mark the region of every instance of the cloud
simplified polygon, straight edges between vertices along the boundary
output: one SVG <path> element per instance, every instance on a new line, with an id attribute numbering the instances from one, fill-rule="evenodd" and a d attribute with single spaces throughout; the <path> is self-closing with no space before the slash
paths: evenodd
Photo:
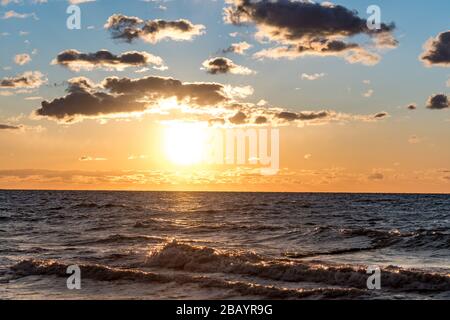
<path id="1" fill-rule="evenodd" d="M 29 71 L 19 75 L 12 77 L 0 79 L 0 89 L 32 89 L 40 87 L 43 84 L 47 82 L 47 80 L 41 72 L 37 71 Z"/>
<path id="2" fill-rule="evenodd" d="M 322 125 L 334 122 L 343 123 L 350 121 L 372 122 L 379 121 L 390 116 L 385 112 L 369 115 L 355 115 L 337 112 L 332 110 L 310 111 L 300 111 L 300 112 L 277 108 L 273 108 L 261 107 L 250 104 L 234 104 L 236 111 L 231 117 L 225 118 L 216 118 L 210 119 L 210 123 L 221 125 L 229 124 L 234 125 L 265 125 L 269 124 L 273 126 L 282 126 L 292 124 L 302 126 L 305 124 L 316 125 Z"/>
<path id="3" fill-rule="evenodd" d="M 233 117 L 229 118 L 230 123 L 238 125 L 243 124 L 245 123 L 247 118 L 246 114 L 241 111 L 238 111 Z"/>
<path id="4" fill-rule="evenodd" d="M 368 177 L 369 180 L 376 181 L 382 180 L 384 179 L 384 175 L 381 173 L 376 172 L 371 174 Z"/>
<path id="5" fill-rule="evenodd" d="M 313 81 L 321 78 L 325 76 L 327 74 L 323 73 L 316 73 L 312 74 L 302 73 L 301 78 L 302 80 L 306 80 Z"/>
<path id="6" fill-rule="evenodd" d="M 23 54 L 19 54 L 15 55 L 14 60 L 14 62 L 18 65 L 24 65 L 28 63 L 32 60 L 30 55 L 25 53 Z"/>
<path id="7" fill-rule="evenodd" d="M 112 77 L 105 78 L 101 84 L 96 84 L 83 77 L 69 79 L 66 96 L 49 101 L 43 101 L 40 108 L 35 111 L 35 115 L 41 116 L 68 123 L 87 118 L 121 114 L 140 113 L 147 111 L 150 107 L 158 107 L 163 99 L 175 99 L 176 104 L 185 104 L 191 107 L 215 107 L 232 102 L 235 96 L 244 96 L 249 93 L 248 88 L 244 91 L 217 83 L 205 82 L 189 83 L 170 78 L 151 76 L 136 79 Z"/>
<path id="8" fill-rule="evenodd" d="M 83 156 L 79 158 L 79 161 L 87 162 L 88 161 L 107 161 L 107 159 L 105 158 L 99 157 Z"/>
<path id="9" fill-rule="evenodd" d="M 103 119 L 120 117 L 127 118 L 148 113 L 157 114 L 160 119 L 173 120 L 208 121 L 212 125 L 262 125 L 269 124 L 275 126 L 280 126 L 292 124 L 301 126 L 305 124 L 320 125 L 335 122 L 342 123 L 353 121 L 373 122 L 381 120 L 390 116 L 385 112 L 366 115 L 353 115 L 330 110 L 297 112 L 257 104 L 240 102 L 236 99 L 244 99 L 253 93 L 253 87 L 237 87 L 211 82 L 204 82 L 190 83 L 171 78 L 151 76 L 136 79 L 109 77 L 97 84 L 88 79 L 83 77 L 74 78 L 68 81 L 67 95 L 50 101 L 43 101 L 40 108 L 34 111 L 34 116 L 43 117 L 63 123 L 71 123 L 88 118 L 94 119 L 99 117 Z"/>
<path id="10" fill-rule="evenodd" d="M 303 120 L 311 120 L 322 119 L 326 118 L 330 115 L 330 111 L 310 112 L 298 112 L 300 113 L 294 112 L 284 111 L 279 113 L 275 116 L 281 119 L 286 121 Z"/>
<path id="11" fill-rule="evenodd" d="M 163 66 L 164 64 L 163 60 L 159 57 L 153 55 L 146 52 L 140 52 L 136 51 L 126 52 L 120 55 L 116 55 L 106 50 L 101 50 L 94 53 L 82 53 L 73 49 L 71 50 L 66 50 L 58 54 L 58 55 L 52 62 L 52 64 L 66 67 L 74 71 L 88 70 L 92 70 L 96 68 L 121 71 L 129 67 L 143 67 L 152 64 L 158 66 Z"/>
<path id="12" fill-rule="evenodd" d="M 450 30 L 440 33 L 437 37 L 429 39 L 424 46 L 424 51 L 420 58 L 426 66 L 435 66 L 450 67 Z"/>
<path id="13" fill-rule="evenodd" d="M 216 57 L 207 60 L 202 63 L 203 67 L 208 73 L 213 74 L 226 74 L 228 73 L 242 75 L 250 75 L 255 73 L 254 71 L 246 67 L 235 64 L 232 60 L 222 57 Z"/>
<path id="14" fill-rule="evenodd" d="M 446 109 L 450 107 L 449 99 L 448 99 L 447 95 L 443 94 L 436 94 L 434 95 L 433 95 L 428 99 L 426 107 L 429 109 L 436 109 L 434 110 Z"/>
<path id="15" fill-rule="evenodd" d="M 37 100 L 41 100 L 44 99 L 40 96 L 28 96 L 30 97 L 25 97 L 24 100 L 31 101 Z"/>
<path id="16" fill-rule="evenodd" d="M 20 126 L 9 125 L 5 124 L 0 124 L 0 130 L 17 130 L 21 128 Z"/>
<path id="17" fill-rule="evenodd" d="M 415 135 L 411 135 L 413 136 L 409 137 L 408 142 L 410 144 L 417 144 L 421 142 L 423 140 Z"/>
<path id="18" fill-rule="evenodd" d="M 248 50 L 252 47 L 252 45 L 244 41 L 243 42 L 235 43 L 231 44 L 227 49 L 222 50 L 222 51 L 224 54 L 229 53 L 234 53 L 242 55 Z"/>
<path id="19" fill-rule="evenodd" d="M 31 17 L 35 19 L 36 20 L 38 20 L 38 18 L 35 13 L 28 13 L 24 14 L 16 12 L 12 10 L 5 12 L 1 19 L 12 19 L 14 18 L 19 19 L 23 19 Z"/>
<path id="20" fill-rule="evenodd" d="M 262 41 L 268 40 L 283 45 L 255 53 L 255 58 L 295 58 L 307 55 L 326 56 L 341 56 L 351 63 L 361 63 L 369 65 L 377 63 L 380 59 L 379 55 L 369 52 L 358 44 L 344 42 L 345 38 L 361 35 L 366 35 L 373 39 L 373 46 L 378 49 L 397 47 L 397 42 L 392 33 L 396 25 L 382 23 L 379 30 L 370 30 L 365 19 L 359 18 L 356 12 L 339 5 L 335 5 L 328 2 L 320 4 L 309 1 L 269 0 L 254 1 L 250 0 L 227 0 L 229 6 L 224 9 L 224 18 L 225 22 L 237 25 L 250 24 L 255 24 L 257 28 L 256 38 Z"/>
<path id="21" fill-rule="evenodd" d="M 128 160 L 143 160 L 148 158 L 148 156 L 146 155 L 130 155 L 128 158 Z"/>
<path id="22" fill-rule="evenodd" d="M 107 22 L 104 27 L 111 32 L 113 39 L 118 39 L 130 43 L 134 40 L 139 39 L 152 43 L 156 43 L 164 39 L 169 39 L 178 41 L 187 40 L 191 40 L 196 36 L 202 35 L 204 32 L 205 26 L 199 24 L 195 25 L 188 20 L 182 19 L 174 21 L 156 20 L 143 20 L 137 17 L 131 17 L 119 14 L 114 15 L 109 17 Z"/>
<path id="23" fill-rule="evenodd" d="M 0 5 L 5 6 L 6 6 L 11 3 L 18 4 L 22 3 L 21 2 L 21 0 L 1 0 L 0 3 Z"/>
<path id="24" fill-rule="evenodd" d="M 144 78 L 136 79 L 111 77 L 104 80 L 102 84 L 104 88 L 115 94 L 119 94 L 144 95 L 148 97 L 152 100 L 163 98 L 170 98 L 175 97 L 179 102 L 199 106 L 211 106 L 225 102 L 229 100 L 230 96 L 234 96 L 233 91 L 228 89 L 227 86 L 218 83 L 206 82 L 184 83 L 178 80 L 170 78 L 150 76 Z"/>
<path id="25" fill-rule="evenodd" d="M 381 113 L 376 113 L 374 116 L 375 119 L 380 119 L 388 117 L 390 115 L 386 112 L 379 112 Z"/>
<path id="26" fill-rule="evenodd" d="M 293 45 L 285 46 L 280 46 L 262 50 L 252 55 L 256 59 L 262 59 L 266 58 L 275 59 L 287 58 L 288 59 L 294 59 L 307 56 L 319 56 L 323 57 L 328 56 L 338 56 L 343 58 L 348 62 L 352 64 L 359 63 L 370 66 L 378 63 L 381 58 L 378 54 L 370 52 L 356 44 L 347 44 L 341 41 L 325 42 L 321 41 L 317 42 L 312 41 L 308 46 L 297 46 Z"/>
<path id="27" fill-rule="evenodd" d="M 374 95 L 374 90 L 372 89 L 371 89 L 367 90 L 367 91 L 363 93 L 363 97 L 369 98 L 372 97 L 373 93 Z"/>
<path id="28" fill-rule="evenodd" d="M 94 2 L 97 0 L 69 0 L 69 3 L 72 4 L 80 4 L 90 2 Z"/>

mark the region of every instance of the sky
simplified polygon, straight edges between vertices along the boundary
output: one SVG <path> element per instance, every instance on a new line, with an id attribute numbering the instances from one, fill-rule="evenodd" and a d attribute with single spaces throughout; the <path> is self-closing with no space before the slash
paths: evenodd
<path id="1" fill-rule="evenodd" d="M 450 193 L 450 149 L 448 143 L 450 128 L 449 98 L 450 86 L 450 1 L 339 0 L 335 2 L 222 0 L 53 0 L 0 0 L 0 189 L 158 190 L 348 192 Z M 261 163 L 208 164 L 198 158 L 209 146 L 203 140 L 214 131 L 279 130 L 279 167 L 275 174 L 261 175 Z M 370 20 L 374 12 L 366 12 L 371 5 L 377 5 L 380 19 Z M 368 20 L 379 23 L 374 29 L 369 27 Z M 79 28 L 68 28 L 80 21 Z"/>

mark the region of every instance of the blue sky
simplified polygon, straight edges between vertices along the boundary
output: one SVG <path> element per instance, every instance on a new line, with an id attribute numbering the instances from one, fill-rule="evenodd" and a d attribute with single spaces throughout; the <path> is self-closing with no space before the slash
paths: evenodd
<path id="1" fill-rule="evenodd" d="M 223 2 L 204 0 L 176 0 L 164 2 L 127 1 L 117 0 L 100 1 L 81 4 L 82 14 L 82 30 L 69 30 L 65 29 L 67 1 L 50 1 L 46 4 L 36 5 L 22 4 L 0 7 L 0 11 L 14 10 L 20 13 L 35 12 L 39 19 L 18 19 L 0 20 L 0 30 L 11 34 L 0 38 L 2 45 L 1 66 L 10 66 L 14 55 L 21 52 L 30 52 L 36 48 L 39 53 L 29 65 L 1 71 L 2 76 L 10 76 L 22 70 L 36 69 L 48 74 L 52 83 L 61 83 L 74 73 L 48 64 L 62 50 L 71 48 L 86 52 L 93 52 L 101 48 L 117 53 L 129 50 L 145 50 L 163 57 L 170 69 L 160 73 L 188 81 L 226 80 L 228 84 L 248 84 L 255 87 L 254 100 L 262 99 L 291 108 L 307 106 L 311 108 L 329 106 L 346 111 L 357 111 L 362 102 L 370 110 L 382 104 L 386 109 L 416 101 L 420 106 L 432 92 L 447 91 L 445 84 L 450 72 L 445 68 L 424 68 L 418 57 L 426 40 L 449 28 L 450 3 L 443 1 L 375 1 L 382 11 L 382 21 L 395 22 L 397 26 L 396 34 L 400 42 L 399 48 L 385 52 L 380 63 L 375 66 L 351 65 L 339 58 L 322 58 L 310 57 L 294 60 L 256 61 L 249 56 L 232 56 L 234 61 L 259 71 L 255 77 L 230 76 L 216 77 L 208 75 L 200 70 L 201 62 L 237 40 L 244 40 L 254 45 L 253 52 L 262 46 L 252 38 L 254 27 L 239 27 L 223 24 L 222 19 Z M 112 41 L 107 31 L 102 28 L 108 17 L 116 12 L 147 19 L 175 19 L 184 18 L 206 26 L 206 34 L 190 42 L 179 42 L 165 41 L 155 44 L 136 42 L 131 45 Z M 343 1 L 336 3 L 358 10 L 361 17 L 365 16 L 365 10 L 373 1 Z M 323 81 L 307 83 L 299 80 L 299 73 L 324 73 L 328 75 Z M 367 88 L 361 82 L 370 78 L 375 93 L 370 102 L 357 94 Z M 89 77 L 101 79 L 109 72 L 99 72 Z M 232 32 L 239 32 L 243 35 L 233 39 L 228 35 Z M 20 31 L 31 32 L 26 36 L 17 36 Z M 54 90 L 43 90 L 46 94 L 51 95 Z M 157 9 L 163 4 L 168 10 Z M 88 26 L 95 26 L 95 30 L 87 30 Z M 267 76 L 277 80 L 267 82 Z M 326 96 L 319 93 L 326 89 Z M 348 92 L 351 87 L 352 95 Z"/>

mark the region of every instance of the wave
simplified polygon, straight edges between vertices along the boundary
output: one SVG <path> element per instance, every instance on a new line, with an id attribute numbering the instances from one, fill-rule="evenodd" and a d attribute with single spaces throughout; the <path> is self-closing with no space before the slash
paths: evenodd
<path id="1" fill-rule="evenodd" d="M 84 209 L 82 208 L 91 209 L 93 208 L 98 209 L 108 209 L 119 208 L 131 210 L 141 210 L 145 209 L 141 206 L 139 206 L 133 205 L 135 206 L 131 206 L 124 204 L 116 203 L 112 203 L 100 204 L 92 202 L 86 202 L 82 203 L 79 203 L 71 206 L 70 209 Z"/>
<path id="2" fill-rule="evenodd" d="M 348 299 L 357 297 L 366 294 L 364 291 L 350 288 L 326 288 L 304 289 L 290 289 L 273 286 L 267 286 L 241 281 L 230 281 L 212 277 L 183 275 L 166 275 L 145 271 L 129 269 L 112 268 L 103 265 L 91 264 L 83 264 L 79 265 L 83 278 L 101 281 L 133 281 L 141 283 L 166 283 L 175 282 L 181 285 L 190 283 L 199 285 L 199 287 L 232 290 L 243 296 L 255 296 L 273 299 L 303 299 L 308 298 L 321 299 L 344 298 Z M 12 271 L 18 276 L 41 275 L 67 277 L 66 270 L 69 265 L 54 261 L 36 260 L 24 260 L 11 267 Z"/>
<path id="3" fill-rule="evenodd" d="M 327 255 L 339 255 L 360 252 L 365 251 L 369 251 L 379 249 L 378 247 L 374 246 L 369 246 L 371 247 L 356 248 L 352 248 L 340 249 L 325 251 L 320 251 L 298 252 L 287 252 L 283 255 L 289 258 L 296 259 L 308 258 Z"/>
<path id="4" fill-rule="evenodd" d="M 199 247 L 174 241 L 167 244 L 159 250 L 152 253 L 145 263 L 146 266 L 177 269 L 191 272 L 212 273 L 219 272 L 244 275 L 279 281 L 294 282 L 310 282 L 362 289 L 367 288 L 367 281 L 368 275 L 364 266 L 333 265 L 326 265 L 317 263 L 292 261 L 284 259 L 267 260 L 260 256 L 250 252 L 226 252 L 207 247 Z M 433 273 L 417 270 L 411 270 L 390 266 L 382 269 L 382 286 L 393 290 L 412 291 L 450 291 L 450 275 Z"/>
<path id="5" fill-rule="evenodd" d="M 431 249 L 450 249 L 450 235 L 446 229 L 419 229 L 412 231 L 401 231 L 397 229 L 387 230 L 380 230 L 365 228 L 343 228 L 339 229 L 331 226 L 322 226 L 314 228 L 308 236 L 319 236 L 324 234 L 332 240 L 334 236 L 339 241 L 338 235 L 349 239 L 353 238 L 362 237 L 368 238 L 371 242 L 370 246 L 362 248 L 346 248 L 322 252 L 299 253 L 297 257 L 308 257 L 316 255 L 325 255 L 340 254 L 380 249 L 393 246 L 409 249 L 412 248 L 416 249 L 420 248 Z"/>
<path id="6" fill-rule="evenodd" d="M 160 231 L 167 230 L 167 231 L 175 229 L 188 229 L 194 232 L 210 232 L 216 230 L 225 231 L 223 230 L 236 231 L 241 231 L 245 232 L 252 231 L 277 231 L 287 229 L 283 226 L 263 224 L 257 224 L 249 226 L 244 224 L 234 223 L 208 223 L 210 224 L 202 223 L 195 223 L 191 224 L 188 222 L 183 222 L 175 223 L 171 220 L 158 218 L 147 218 L 146 220 L 136 221 L 132 228 L 143 229 L 152 229 Z"/>
<path id="7" fill-rule="evenodd" d="M 365 236 L 371 238 L 374 245 L 375 249 L 384 248 L 393 245 L 403 248 L 413 248 L 417 250 L 418 248 L 433 249 L 450 249 L 450 234 L 438 229 L 419 229 L 408 232 L 402 232 L 396 229 L 388 231 L 382 231 L 360 228 L 362 229 L 345 229 L 340 231 L 348 237 Z"/>
<path id="8" fill-rule="evenodd" d="M 133 242 L 137 243 L 150 242 L 159 242 L 166 241 L 166 238 L 154 236 L 138 235 L 130 235 L 117 234 L 106 237 L 94 239 L 85 240 L 72 242 L 64 244 L 67 246 L 81 245 L 100 244 L 113 244 L 125 242 L 128 243 Z"/>

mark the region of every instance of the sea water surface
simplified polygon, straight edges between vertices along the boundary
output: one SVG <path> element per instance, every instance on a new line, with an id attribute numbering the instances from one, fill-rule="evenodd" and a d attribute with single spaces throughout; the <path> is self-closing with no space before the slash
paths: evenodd
<path id="1" fill-rule="evenodd" d="M 450 195 L 244 193 L 160 192 L 82 192 L 60 191 L 0 191 L 0 299 L 411 299 L 450 299 Z M 67 267 L 75 264 L 81 268 L 81 290 L 67 289 Z M 367 290 L 367 266 L 378 266 L 381 270 L 381 290 Z"/>

